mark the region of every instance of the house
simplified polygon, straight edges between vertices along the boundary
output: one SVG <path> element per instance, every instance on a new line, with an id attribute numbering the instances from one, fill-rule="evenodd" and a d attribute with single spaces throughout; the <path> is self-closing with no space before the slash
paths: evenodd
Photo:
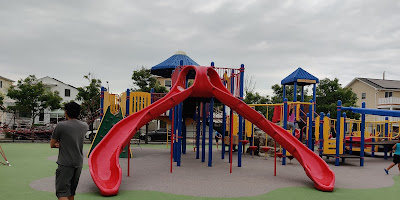
<path id="1" fill-rule="evenodd" d="M 361 78 L 355 77 L 349 84 L 344 87 L 347 88 L 351 88 L 353 92 L 357 95 L 357 106 L 361 108 L 362 102 L 366 102 L 366 108 L 377 109 L 400 110 L 400 80 L 371 79 L 373 78 Z M 367 121 L 382 121 L 386 118 L 383 116 L 379 116 L 367 115 L 366 118 Z M 400 121 L 400 118 L 393 117 L 389 117 L 389 121 Z"/>
<path id="2" fill-rule="evenodd" d="M 0 76 L 0 94 L 4 97 L 3 104 L 2 106 L 7 107 L 13 103 L 14 101 L 6 96 L 9 88 L 13 83 L 14 81 L 10 79 Z M 7 119 L 9 119 L 11 115 L 10 114 L 5 112 L 1 109 L 0 110 L 0 120 L 1 126 L 7 122 Z"/>
<path id="3" fill-rule="evenodd" d="M 62 99 L 62 104 L 68 102 L 72 101 L 76 101 L 77 103 L 81 103 L 75 100 L 78 93 L 78 92 L 77 88 L 52 77 L 47 76 L 39 79 L 38 80 L 42 82 L 46 88 L 53 92 L 57 91 Z M 36 123 L 46 124 L 52 122 L 58 122 L 58 119 L 64 117 L 64 112 L 61 108 L 57 110 L 49 111 L 45 111 L 38 116 L 35 120 Z"/>

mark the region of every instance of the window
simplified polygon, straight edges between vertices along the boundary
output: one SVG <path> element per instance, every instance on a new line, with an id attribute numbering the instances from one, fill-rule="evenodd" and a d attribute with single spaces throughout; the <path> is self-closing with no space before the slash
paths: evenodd
<path id="1" fill-rule="evenodd" d="M 0 79 L 0 88 L 2 88 L 2 81 Z"/>
<path id="2" fill-rule="evenodd" d="M 393 93 L 394 92 L 389 91 L 391 92 L 385 92 L 385 98 L 387 98 L 392 97 Z"/>
<path id="3" fill-rule="evenodd" d="M 44 121 L 44 110 L 41 110 L 39 116 L 39 121 Z"/>
<path id="4" fill-rule="evenodd" d="M 65 89 L 65 97 L 70 97 L 70 89 Z"/>
<path id="5" fill-rule="evenodd" d="M 362 93 L 361 97 L 362 99 L 366 99 L 366 93 Z"/>
<path id="6" fill-rule="evenodd" d="M 171 87 L 172 85 L 171 80 L 165 80 L 164 83 L 165 87 Z"/>

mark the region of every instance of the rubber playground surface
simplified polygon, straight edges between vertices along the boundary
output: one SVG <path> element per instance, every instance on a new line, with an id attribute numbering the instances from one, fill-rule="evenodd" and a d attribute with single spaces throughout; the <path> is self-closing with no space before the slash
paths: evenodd
<path id="1" fill-rule="evenodd" d="M 247 154 L 243 157 L 242 167 L 237 167 L 237 153 L 233 157 L 233 174 L 229 173 L 228 153 L 222 161 L 219 150 L 213 149 L 213 167 L 207 167 L 207 153 L 205 163 L 195 159 L 195 154 L 192 147 L 188 145 L 187 154 L 182 156 L 182 165 L 179 167 L 173 164 L 173 173 L 171 173 L 169 164 L 170 154 L 165 145 L 132 145 L 133 155 L 131 166 L 130 177 L 126 177 L 127 159 L 120 159 L 123 176 L 120 190 L 117 196 L 107 198 L 117 199 L 309 199 L 375 199 L 385 197 L 385 199 L 397 199 L 400 195 L 400 177 L 397 167 L 394 167 L 387 176 L 383 169 L 391 163 L 391 158 L 387 159 L 366 157 L 364 167 L 359 167 L 359 159 L 346 159 L 346 163 L 338 167 L 334 165 L 333 158 L 328 163 L 330 168 L 335 172 L 336 178 L 335 188 L 333 192 L 322 192 L 315 189 L 312 182 L 306 175 L 302 167 L 295 159 L 283 166 L 278 160 L 277 171 L 277 176 L 274 176 L 274 170 L 273 157 L 264 158 L 256 156 L 252 157 Z M 0 143 L 12 167 L 0 165 L 0 199 L 55 199 L 54 188 L 54 176 L 56 167 L 57 149 L 49 149 L 49 143 Z M 76 198 L 81 199 L 97 199 L 106 198 L 101 196 L 88 171 L 87 160 L 81 176 Z M 85 145 L 86 153 L 90 145 Z"/>

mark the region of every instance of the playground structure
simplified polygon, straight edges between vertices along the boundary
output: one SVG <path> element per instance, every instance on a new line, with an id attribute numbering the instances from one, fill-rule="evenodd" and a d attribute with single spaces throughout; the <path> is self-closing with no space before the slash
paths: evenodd
<path id="1" fill-rule="evenodd" d="M 340 157 L 344 163 L 345 158 L 360 158 L 360 166 L 364 166 L 364 158 L 365 152 L 371 152 L 371 156 L 373 157 L 374 153 L 378 151 L 378 145 L 384 145 L 384 158 L 387 159 L 387 155 L 388 147 L 393 146 L 397 141 L 392 139 L 399 136 L 393 130 L 393 122 L 388 122 L 388 116 L 400 117 L 400 112 L 398 111 L 377 109 L 365 109 L 365 102 L 362 103 L 362 108 L 350 107 L 343 107 L 340 100 L 337 102 L 337 119 L 330 119 L 328 115 L 324 117 L 324 113 L 319 114 L 322 120 L 318 119 L 316 124 L 321 124 L 315 128 L 315 134 L 319 139 L 319 156 L 334 157 L 336 166 L 340 166 Z M 364 119 L 366 114 L 374 115 L 387 116 L 385 122 L 368 122 Z M 341 111 L 348 111 L 361 114 L 361 120 L 355 120 L 346 118 L 346 113 Z M 336 138 L 331 138 L 330 129 L 335 129 L 336 134 Z M 359 151 L 359 155 L 351 155 L 353 151 Z M 346 150 L 351 154 L 345 154 Z"/>
<path id="2" fill-rule="evenodd" d="M 206 67 L 184 66 L 181 70 L 170 92 L 163 98 L 143 109 L 129 116 L 117 123 L 94 149 L 89 158 L 89 166 L 90 172 L 94 181 L 104 196 L 116 195 L 121 183 L 122 173 L 119 164 L 118 156 L 122 150 L 123 147 L 127 145 L 140 127 L 172 108 L 172 119 L 175 119 L 174 115 L 178 115 L 178 119 L 182 122 L 182 112 L 176 112 L 183 109 L 181 102 L 188 98 L 204 98 L 209 99 L 211 108 L 214 102 L 214 98 L 231 108 L 231 116 L 233 116 L 233 110 L 267 133 L 296 158 L 303 167 L 308 177 L 313 181 L 316 188 L 325 191 L 333 191 L 335 180 L 335 176 L 326 163 L 316 154 L 311 151 L 296 138 L 292 136 L 289 132 L 279 126 L 274 124 L 266 119 L 260 114 L 245 104 L 242 100 L 232 96 L 230 91 L 226 89 L 217 72 L 211 67 Z M 172 125 L 173 132 L 171 135 L 171 169 L 172 171 L 172 164 L 174 140 L 178 137 L 178 146 L 180 147 L 180 141 L 182 134 L 182 129 L 178 122 L 178 134 L 176 135 L 175 121 Z M 188 72 L 195 72 L 195 80 L 191 86 L 187 88 Z M 209 144 L 212 143 L 212 117 L 210 119 Z M 211 117 L 214 109 L 209 109 Z M 181 148 L 178 148 L 178 155 L 180 155 Z M 206 131 L 203 127 L 203 137 Z M 199 105 L 196 110 L 201 110 Z M 203 106 L 203 111 L 205 111 L 206 106 Z M 212 149 L 209 146 L 209 153 Z M 204 121 L 205 115 L 202 116 Z M 241 131 L 238 132 L 240 137 Z M 195 119 L 199 120 L 199 116 Z"/>

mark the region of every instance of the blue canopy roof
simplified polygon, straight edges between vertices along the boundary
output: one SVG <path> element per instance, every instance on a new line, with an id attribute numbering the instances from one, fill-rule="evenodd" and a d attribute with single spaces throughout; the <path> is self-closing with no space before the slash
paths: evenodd
<path id="1" fill-rule="evenodd" d="M 170 57 L 164 61 L 157 65 L 151 68 L 151 74 L 157 75 L 168 78 L 171 77 L 172 71 L 178 66 L 180 66 L 180 62 L 181 60 L 183 61 L 183 65 L 190 65 L 199 66 L 199 64 L 197 63 L 188 56 L 187 56 L 185 52 L 181 51 L 177 51 L 176 54 Z"/>
<path id="2" fill-rule="evenodd" d="M 319 83 L 319 79 L 309 73 L 301 68 L 299 68 L 282 80 L 281 83 L 283 85 L 294 85 L 294 82 L 297 82 L 297 86 L 298 85 L 302 86 L 316 83 Z"/>

